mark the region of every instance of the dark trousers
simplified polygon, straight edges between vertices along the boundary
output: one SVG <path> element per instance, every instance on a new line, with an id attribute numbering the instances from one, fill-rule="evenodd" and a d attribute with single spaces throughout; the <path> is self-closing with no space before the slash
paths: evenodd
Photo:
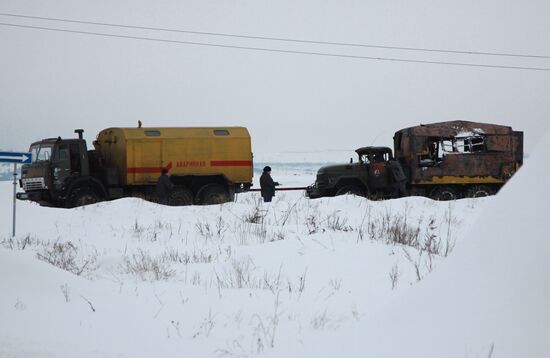
<path id="1" fill-rule="evenodd" d="M 395 182 L 397 183 L 393 183 L 393 187 L 392 198 L 398 198 L 408 196 L 408 194 L 406 190 L 406 186 L 405 182 Z"/>
<path id="2" fill-rule="evenodd" d="M 270 202 L 272 201 L 272 197 L 270 196 L 264 196 L 263 199 L 264 202 Z"/>

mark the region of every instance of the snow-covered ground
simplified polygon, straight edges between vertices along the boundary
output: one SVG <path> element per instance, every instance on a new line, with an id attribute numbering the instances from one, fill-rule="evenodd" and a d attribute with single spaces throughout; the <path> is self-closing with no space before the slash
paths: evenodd
<path id="1" fill-rule="evenodd" d="M 0 182 L 1 211 L 0 256 L 0 357 L 205 357 L 230 356 L 311 357 L 550 357 L 550 347 L 546 341 L 550 327 L 550 272 L 549 268 L 550 238 L 545 207 L 550 197 L 544 178 L 548 177 L 549 136 L 530 160 L 497 196 L 483 199 L 466 199 L 453 202 L 437 202 L 420 197 L 376 202 L 353 196 L 309 200 L 300 192 L 279 192 L 271 205 L 260 202 L 258 193 L 240 194 L 235 203 L 204 207 L 167 207 L 135 199 L 125 199 L 68 210 L 39 207 L 30 203 L 18 203 L 17 237 L 11 241 L 11 183 Z M 273 178 L 287 186 L 306 186 L 314 180 L 314 169 L 273 165 Z"/>

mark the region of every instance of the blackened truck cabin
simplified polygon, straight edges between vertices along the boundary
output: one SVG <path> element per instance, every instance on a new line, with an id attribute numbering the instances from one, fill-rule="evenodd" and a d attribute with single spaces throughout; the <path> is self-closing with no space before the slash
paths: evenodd
<path id="1" fill-rule="evenodd" d="M 411 195 L 427 196 L 437 200 L 451 200 L 463 197 L 476 197 L 493 195 L 510 179 L 523 163 L 523 132 L 515 131 L 509 126 L 463 121 L 449 121 L 406 128 L 394 133 L 394 150 L 395 156 L 402 166 L 408 178 L 408 186 Z"/>
<path id="2" fill-rule="evenodd" d="M 336 196 L 348 194 L 354 194 L 360 196 L 364 196 L 374 199 L 390 198 L 395 195 L 397 171 L 402 173 L 402 169 L 397 161 L 394 160 L 391 149 L 387 147 L 363 147 L 356 150 L 358 157 L 358 161 L 354 163 L 352 159 L 349 164 L 333 165 L 325 166 L 319 169 L 317 175 L 316 182 L 306 189 L 306 195 L 311 198 L 316 198 L 330 196 Z"/>

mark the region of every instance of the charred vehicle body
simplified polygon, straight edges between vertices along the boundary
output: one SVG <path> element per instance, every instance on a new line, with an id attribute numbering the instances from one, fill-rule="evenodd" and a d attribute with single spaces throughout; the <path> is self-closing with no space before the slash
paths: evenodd
<path id="1" fill-rule="evenodd" d="M 495 194 L 523 163 L 523 132 L 515 131 L 510 127 L 498 125 L 463 121 L 450 121 L 406 128 L 394 133 L 394 158 L 399 164 L 404 174 L 407 195 L 427 196 L 437 200 L 451 200 L 463 197 L 477 197 Z M 312 198 L 350 193 L 376 198 L 395 196 L 398 178 L 394 175 L 397 167 L 392 161 L 391 151 L 382 164 L 372 163 L 362 158 L 359 149 L 360 162 L 343 166 L 331 166 L 321 168 L 318 173 L 316 183 L 307 189 L 307 195 Z M 399 189 L 399 196 L 406 195 Z M 395 170 L 388 170 L 391 166 Z"/>
<path id="2" fill-rule="evenodd" d="M 51 138 L 34 143 L 30 147 L 33 163 L 23 165 L 20 185 L 25 192 L 16 194 L 18 199 L 34 201 L 44 206 L 73 207 L 108 200 L 126 197 L 139 197 L 156 202 L 155 186 L 162 169 L 168 170 L 173 187 L 169 199 L 169 205 L 214 204 L 231 201 L 235 193 L 249 190 L 252 184 L 252 157 L 250 136 L 247 129 L 242 127 L 203 128 L 180 127 L 176 128 L 109 128 L 100 132 L 94 142 L 94 150 L 88 150 L 81 130 L 76 130 L 80 137 L 71 139 Z"/>

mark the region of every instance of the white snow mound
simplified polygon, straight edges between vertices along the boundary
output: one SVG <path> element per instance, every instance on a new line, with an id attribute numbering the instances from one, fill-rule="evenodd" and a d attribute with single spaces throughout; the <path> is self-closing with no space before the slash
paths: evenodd
<path id="1" fill-rule="evenodd" d="M 490 203 L 452 255 L 434 272 L 409 292 L 370 320 L 320 338 L 313 344 L 306 343 L 290 355 L 313 357 L 416 357 L 420 358 L 483 357 L 550 357 L 550 346 L 548 342 L 550 331 L 550 231 L 548 220 L 548 206 L 550 199 L 549 175 L 550 132 L 543 139 L 530 159 Z"/>

